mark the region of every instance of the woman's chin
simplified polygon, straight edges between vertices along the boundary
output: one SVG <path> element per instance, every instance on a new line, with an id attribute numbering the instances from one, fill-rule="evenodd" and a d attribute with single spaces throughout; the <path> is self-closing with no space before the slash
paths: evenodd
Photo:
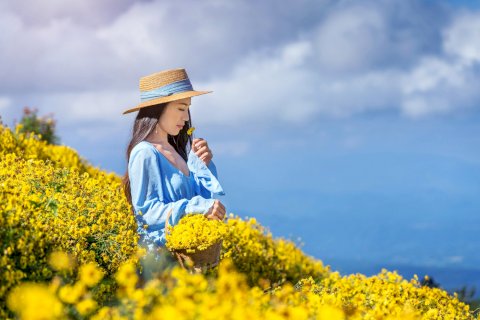
<path id="1" fill-rule="evenodd" d="M 169 135 L 174 136 L 176 136 L 180 134 L 181 130 L 182 129 L 176 128 L 178 129 L 172 130 L 173 131 L 169 132 Z"/>

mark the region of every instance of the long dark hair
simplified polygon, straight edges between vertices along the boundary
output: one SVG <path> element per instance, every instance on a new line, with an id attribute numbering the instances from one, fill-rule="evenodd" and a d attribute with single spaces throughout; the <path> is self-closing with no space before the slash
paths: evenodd
<path id="1" fill-rule="evenodd" d="M 139 109 L 133 125 L 132 137 L 128 145 L 126 153 L 127 169 L 125 174 L 122 179 L 122 183 L 125 195 L 132 208 L 132 212 L 134 212 L 131 195 L 130 185 L 130 181 L 128 173 L 128 167 L 130 155 L 133 148 L 140 142 L 146 139 L 150 133 L 154 131 L 156 126 L 168 103 L 164 103 Z M 192 137 L 187 134 L 188 129 L 192 126 L 190 111 L 188 109 L 189 116 L 189 120 L 179 133 L 177 136 L 168 135 L 168 141 L 186 162 L 188 159 L 188 151 L 190 149 L 192 142 Z"/>

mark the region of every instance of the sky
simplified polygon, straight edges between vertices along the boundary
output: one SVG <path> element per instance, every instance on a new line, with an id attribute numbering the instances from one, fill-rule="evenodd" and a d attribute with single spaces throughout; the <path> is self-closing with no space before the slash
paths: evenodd
<path id="1" fill-rule="evenodd" d="M 125 153 L 136 113 L 121 115 L 140 101 L 138 84 L 140 77 L 169 68 L 185 68 L 195 90 L 212 90 L 212 93 L 192 98 L 191 114 L 196 136 L 208 140 L 226 196 L 219 198 L 232 214 L 255 217 L 276 235 L 298 240 L 306 252 L 337 268 L 358 264 L 398 264 L 468 268 L 478 268 L 480 189 L 480 7 L 478 1 L 420 1 L 406 0 L 354 1 L 288 0 L 279 5 L 277 1 L 165 1 L 89 0 L 70 2 L 51 0 L 25 2 L 5 0 L 0 3 L 0 113 L 4 123 L 11 125 L 20 118 L 24 106 L 37 107 L 40 115 L 54 114 L 61 143 L 75 149 L 94 166 L 123 175 L 126 169 Z"/>

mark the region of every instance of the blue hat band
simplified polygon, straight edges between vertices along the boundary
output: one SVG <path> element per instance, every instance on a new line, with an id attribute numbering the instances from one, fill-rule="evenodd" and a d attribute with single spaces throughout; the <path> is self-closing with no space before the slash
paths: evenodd
<path id="1" fill-rule="evenodd" d="M 169 96 L 175 93 L 183 92 L 188 91 L 193 91 L 193 88 L 189 79 L 187 79 L 176 81 L 169 84 L 152 90 L 146 91 L 141 92 L 141 102 L 147 101 L 162 97 Z"/>

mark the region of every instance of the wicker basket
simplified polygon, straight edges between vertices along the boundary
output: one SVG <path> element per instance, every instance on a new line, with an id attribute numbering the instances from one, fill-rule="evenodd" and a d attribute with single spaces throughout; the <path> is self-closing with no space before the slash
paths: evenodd
<path id="1" fill-rule="evenodd" d="M 217 266 L 219 262 L 222 245 L 223 240 L 221 238 L 219 241 L 204 250 L 192 252 L 187 252 L 187 249 L 168 249 L 180 264 L 182 268 L 189 270 L 192 273 L 201 273 L 206 271 L 211 268 Z M 167 215 L 165 227 L 165 231 L 167 232 L 168 220 L 172 211 L 172 208 Z"/>

